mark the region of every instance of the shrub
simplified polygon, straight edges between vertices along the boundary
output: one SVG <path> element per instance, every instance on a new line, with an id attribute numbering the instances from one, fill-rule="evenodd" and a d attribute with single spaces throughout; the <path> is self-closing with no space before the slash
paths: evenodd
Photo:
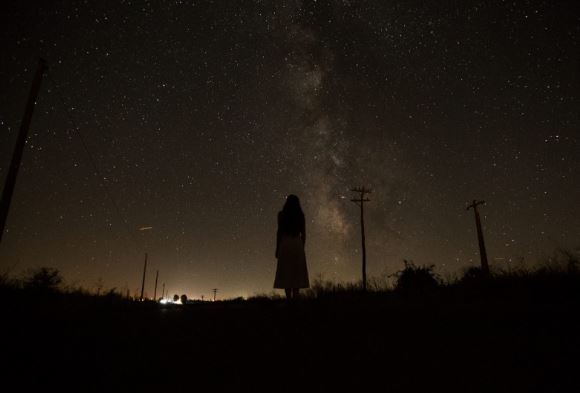
<path id="1" fill-rule="evenodd" d="M 404 260 L 405 268 L 394 275 L 397 276 L 395 288 L 397 291 L 406 292 L 425 292 L 437 288 L 439 285 L 439 279 L 433 270 L 435 265 L 425 266 L 417 266 L 411 261 Z"/>
<path id="2" fill-rule="evenodd" d="M 482 267 L 471 267 L 466 270 L 460 280 L 460 282 L 465 283 L 473 283 L 480 282 L 485 279 L 488 278 L 481 268 Z"/>

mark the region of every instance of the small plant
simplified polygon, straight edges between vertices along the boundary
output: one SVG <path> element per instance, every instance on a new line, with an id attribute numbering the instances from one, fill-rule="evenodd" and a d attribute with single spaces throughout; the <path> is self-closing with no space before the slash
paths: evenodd
<path id="1" fill-rule="evenodd" d="M 397 277 L 396 281 L 395 290 L 403 292 L 425 292 L 437 288 L 439 285 L 439 278 L 433 270 L 435 265 L 429 265 L 417 266 L 411 261 L 404 260 L 405 268 L 394 275 Z"/>
<path id="2" fill-rule="evenodd" d="M 95 285 L 96 295 L 99 296 L 101 292 L 104 287 L 104 283 L 102 278 L 100 277 L 99 277 L 96 282 Z"/>

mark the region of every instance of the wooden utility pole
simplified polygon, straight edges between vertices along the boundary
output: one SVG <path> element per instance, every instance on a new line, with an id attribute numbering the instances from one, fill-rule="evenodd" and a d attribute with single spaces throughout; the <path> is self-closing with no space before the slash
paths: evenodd
<path id="1" fill-rule="evenodd" d="M 140 300 L 141 301 L 143 301 L 144 293 L 145 280 L 146 276 L 147 264 L 148 255 L 149 254 L 145 253 L 145 258 L 143 274 L 141 291 Z"/>
<path id="2" fill-rule="evenodd" d="M 155 283 L 154 290 L 154 295 L 153 300 L 156 301 L 157 301 L 156 295 L 158 280 L 159 274 L 159 270 L 157 270 L 156 273 Z"/>
<path id="3" fill-rule="evenodd" d="M 472 207 L 474 211 L 477 233 L 479 246 L 482 273 L 485 275 L 489 275 L 489 268 L 484 240 L 483 234 L 480 217 L 477 206 L 485 204 L 485 201 L 479 201 L 473 200 L 471 204 L 467 208 L 468 211 Z"/>
<path id="4" fill-rule="evenodd" d="M 365 198 L 365 194 L 369 194 L 373 191 L 363 186 L 351 189 L 352 192 L 360 193 L 360 198 L 356 199 L 351 199 L 351 201 L 359 205 L 360 209 L 361 232 L 362 250 L 362 285 L 363 291 L 366 291 L 367 286 L 366 273 L 366 245 L 365 238 L 364 215 L 364 203 L 369 201 L 371 199 Z"/>
<path id="5" fill-rule="evenodd" d="M 215 303 L 216 299 L 216 295 L 218 291 L 217 287 L 216 289 L 215 287 L 213 290 L 212 288 L 213 294 L 213 300 Z"/>
<path id="6" fill-rule="evenodd" d="M 4 232 L 9 210 L 23 153 L 34 109 L 44 72 L 48 69 L 45 59 L 39 59 L 38 67 L 34 78 L 32 84 L 27 103 L 14 150 L 11 163 L 7 173 L 0 203 L 0 243 Z"/>

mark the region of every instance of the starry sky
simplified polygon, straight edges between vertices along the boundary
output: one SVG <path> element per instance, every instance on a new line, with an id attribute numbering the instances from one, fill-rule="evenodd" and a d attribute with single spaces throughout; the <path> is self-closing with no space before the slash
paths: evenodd
<path id="1" fill-rule="evenodd" d="M 191 298 L 208 297 L 213 287 L 224 297 L 270 292 L 274 281 L 276 216 L 289 192 L 300 196 L 306 218 L 309 277 L 352 282 L 360 279 L 360 216 L 350 188 L 362 185 L 373 188 L 366 210 L 368 276 L 381 278 L 403 268 L 403 259 L 434 266 L 444 278 L 480 263 L 472 211 L 466 211 L 468 200 L 485 199 L 481 212 L 490 263 L 496 270 L 531 265 L 552 255 L 557 248 L 579 249 L 580 243 L 580 48 L 580 11 L 573 1 L 218 1 L 105 1 L 10 1 L 2 7 L 0 39 L 0 180 L 4 181 L 39 55 L 50 65 L 40 91 L 0 253 L 0 268 L 17 273 L 32 267 L 51 266 L 61 270 L 68 284 L 92 289 L 101 281 L 105 286 L 138 292 L 145 251 L 150 255 L 146 293 L 152 296 L 155 269 L 170 293 L 185 293 Z"/>

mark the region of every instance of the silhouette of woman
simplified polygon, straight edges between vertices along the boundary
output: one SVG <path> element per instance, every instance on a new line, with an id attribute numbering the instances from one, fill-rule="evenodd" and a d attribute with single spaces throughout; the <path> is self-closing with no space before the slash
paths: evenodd
<path id="1" fill-rule="evenodd" d="M 308 288 L 309 284 L 308 273 L 304 248 L 306 236 L 305 231 L 305 220 L 303 212 L 301 208 L 299 198 L 295 195 L 288 195 L 284 207 L 278 214 L 277 242 L 276 247 L 277 269 L 274 284 L 274 288 L 281 288 L 285 289 L 286 297 L 290 299 L 298 297 L 300 288 Z"/>

